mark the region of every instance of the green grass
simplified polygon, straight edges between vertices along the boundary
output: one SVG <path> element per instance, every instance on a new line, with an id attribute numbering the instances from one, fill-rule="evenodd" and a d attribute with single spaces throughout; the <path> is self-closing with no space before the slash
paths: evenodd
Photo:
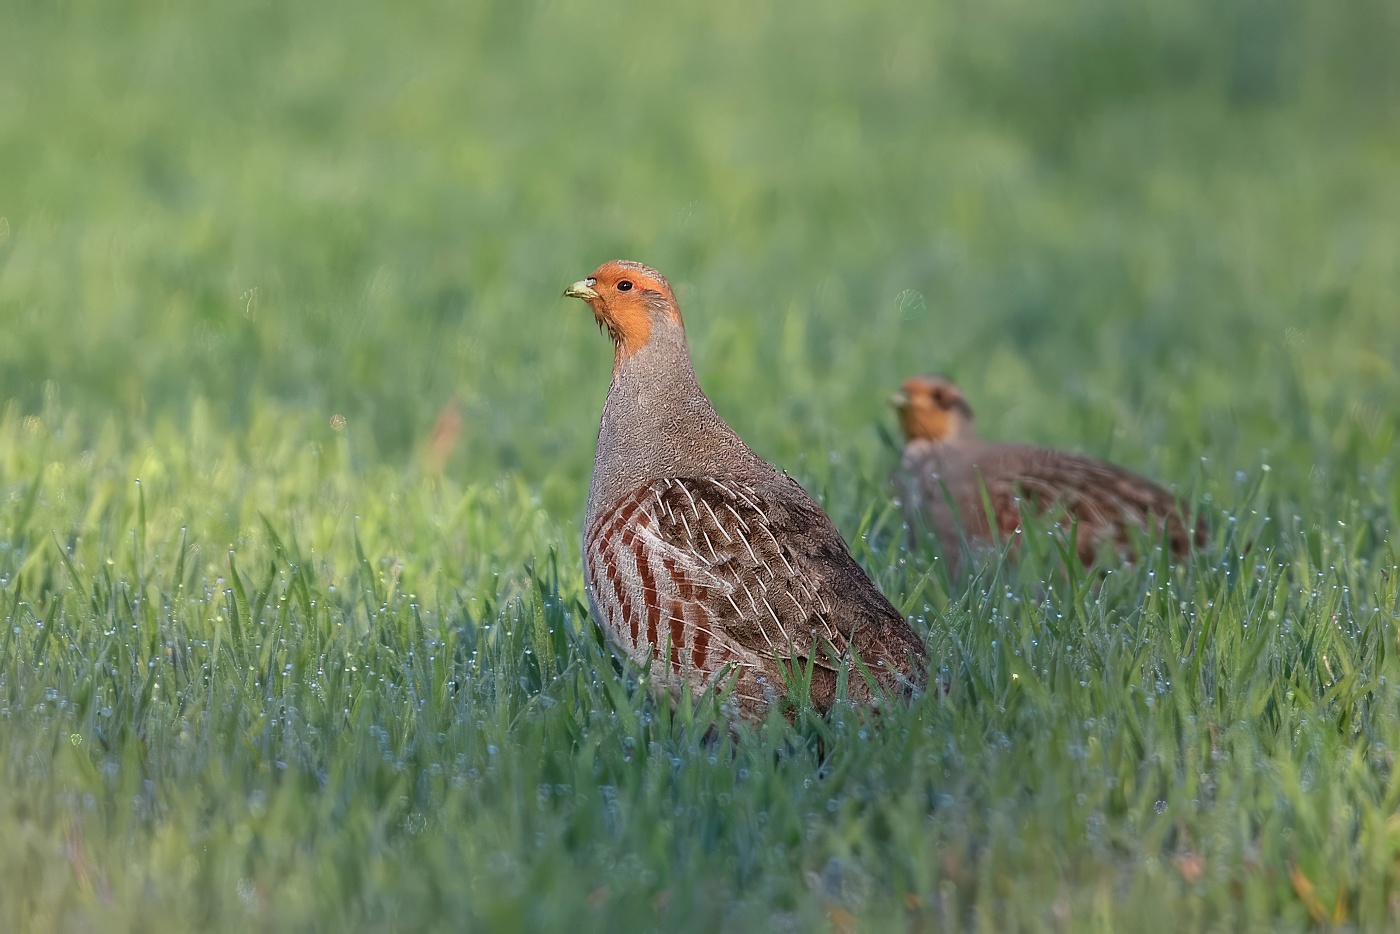
<path id="1" fill-rule="evenodd" d="M 1400 24 L 1391 4 L 1316 0 L 812 3 L 503 3 L 17 2 L 0 5 L 0 909 L 3 930 L 837 929 L 1080 929 L 1382 927 L 1400 918 L 1400 573 L 1392 539 L 1400 513 Z M 614 255 L 656 264 L 678 285 L 702 382 L 740 434 L 818 493 L 884 591 L 923 629 L 946 690 L 872 724 L 847 711 L 706 742 L 707 709 L 661 709 L 602 652 L 584 609 L 576 542 L 611 349 L 562 287 Z M 882 401 L 906 374 L 943 369 L 962 381 L 988 435 L 1084 448 L 1172 482 L 1210 516 L 1216 541 L 1183 567 L 1149 559 L 1088 577 L 1038 534 L 1014 566 L 990 557 L 970 580 L 947 581 L 927 549 L 908 553 L 884 477 L 895 460 Z"/>

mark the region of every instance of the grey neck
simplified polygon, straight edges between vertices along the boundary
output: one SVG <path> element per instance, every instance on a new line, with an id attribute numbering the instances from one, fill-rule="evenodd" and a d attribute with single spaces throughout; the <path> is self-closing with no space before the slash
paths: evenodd
<path id="1" fill-rule="evenodd" d="M 954 428 L 947 439 L 951 441 L 970 442 L 978 440 L 978 436 L 973 419 L 969 417 L 959 417 L 954 420 Z"/>
<path id="2" fill-rule="evenodd" d="M 590 494 L 591 505 L 612 502 L 641 485 L 664 478 L 724 474 L 756 464 L 772 469 L 752 452 L 718 414 L 700 388 L 689 355 L 682 325 L 666 318 L 654 321 L 649 340 L 640 350 L 618 363 L 602 413 Z"/>

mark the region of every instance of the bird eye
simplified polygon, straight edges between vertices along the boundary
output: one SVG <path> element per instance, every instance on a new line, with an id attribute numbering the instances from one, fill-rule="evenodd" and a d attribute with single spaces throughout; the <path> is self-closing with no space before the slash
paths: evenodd
<path id="1" fill-rule="evenodd" d="M 633 283 L 629 280 L 619 280 L 616 287 L 618 291 L 623 292 L 630 291 L 633 287 Z"/>

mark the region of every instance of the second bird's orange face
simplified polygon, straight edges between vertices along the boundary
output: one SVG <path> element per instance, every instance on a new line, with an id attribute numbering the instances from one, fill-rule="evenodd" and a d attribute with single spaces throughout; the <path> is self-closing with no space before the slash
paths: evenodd
<path id="1" fill-rule="evenodd" d="M 897 411 L 901 428 L 907 440 L 943 441 L 957 437 L 972 420 L 973 415 L 960 390 L 951 380 L 936 376 L 917 376 L 904 381 L 900 391 L 890 398 Z"/>
<path id="2" fill-rule="evenodd" d="M 602 264 L 587 278 L 570 286 L 563 294 L 581 299 L 589 305 L 600 325 L 607 329 L 618 349 L 619 359 L 628 357 L 647 343 L 657 314 L 679 322 L 679 314 L 674 295 L 667 281 L 659 272 L 642 264 L 623 260 L 614 260 Z"/>

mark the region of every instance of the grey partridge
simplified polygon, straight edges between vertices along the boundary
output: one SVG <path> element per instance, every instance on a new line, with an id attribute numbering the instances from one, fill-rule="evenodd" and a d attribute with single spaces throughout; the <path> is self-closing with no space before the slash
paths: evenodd
<path id="1" fill-rule="evenodd" d="M 957 385 L 940 375 L 910 377 L 892 398 L 906 442 L 894 481 L 900 491 L 911 536 L 927 526 L 936 536 L 955 575 L 964 563 L 964 544 L 973 551 L 994 544 L 989 512 L 1001 538 L 1012 540 L 1022 521 L 1022 510 L 1077 526 L 1077 555 L 1086 566 L 1093 563 L 1101 546 L 1110 545 L 1125 555 L 1131 542 L 1130 528 L 1157 537 L 1164 527 L 1172 556 L 1179 559 L 1206 542 L 1207 526 L 1201 519 L 1188 534 L 1185 506 L 1168 490 L 1119 466 L 1091 457 L 1030 445 L 987 442 L 977 436 L 973 412 Z"/>
<path id="2" fill-rule="evenodd" d="M 584 527 L 583 562 L 590 609 L 615 648 L 652 672 L 653 684 L 672 698 L 688 687 L 694 696 L 715 688 L 729 688 L 727 716 L 757 721 L 788 691 L 790 676 L 811 670 L 810 701 L 823 713 L 837 700 L 839 672 L 847 668 L 847 698 L 858 705 L 920 689 L 926 678 L 922 641 L 854 560 L 832 521 L 795 480 L 755 454 L 717 413 L 696 380 L 677 301 L 665 277 L 643 264 L 609 261 L 564 293 L 585 300 L 614 343 L 613 373 L 601 419 Z"/>

